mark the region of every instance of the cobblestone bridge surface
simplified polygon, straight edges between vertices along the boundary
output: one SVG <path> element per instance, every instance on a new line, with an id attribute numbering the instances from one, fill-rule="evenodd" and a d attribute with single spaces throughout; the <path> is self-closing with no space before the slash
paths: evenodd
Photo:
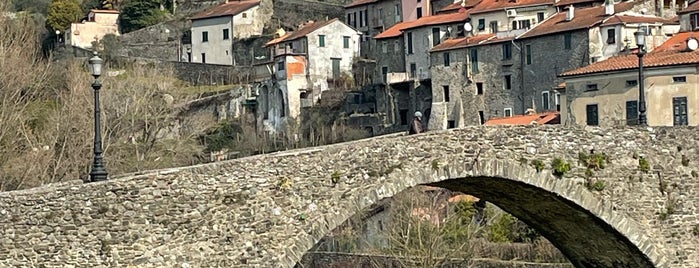
<path id="1" fill-rule="evenodd" d="M 75 182 L 47 186 L 30 190 L 0 193 L 0 266 L 97 267 L 292 267 L 315 242 L 352 215 L 376 201 L 418 184 L 434 185 L 473 194 L 497 205 L 536 228 L 553 243 L 578 267 L 699 267 L 699 233 L 698 210 L 699 134 L 696 128 L 670 128 L 578 129 L 550 126 L 483 127 L 479 126 L 408 136 L 380 137 L 342 144 L 263 155 L 210 164 L 154 172 L 85 185 Z M 610 159 L 603 169 L 587 168 L 578 163 L 579 153 L 588 153 L 593 149 Z M 559 178 L 552 175 L 551 164 L 554 157 L 570 162 L 572 169 Z"/>

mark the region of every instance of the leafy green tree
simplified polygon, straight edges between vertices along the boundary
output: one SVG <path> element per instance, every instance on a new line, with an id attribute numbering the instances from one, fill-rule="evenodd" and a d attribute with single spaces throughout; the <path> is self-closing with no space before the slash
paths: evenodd
<path id="1" fill-rule="evenodd" d="M 88 12 L 93 9 L 101 9 L 102 7 L 102 5 L 101 0 L 83 0 L 82 5 L 81 5 L 84 12 Z"/>
<path id="2" fill-rule="evenodd" d="M 132 0 L 125 3 L 122 7 L 120 13 L 120 19 L 121 32 L 126 33 L 157 24 L 163 20 L 165 16 L 164 12 L 159 9 L 161 5 L 160 0 Z"/>
<path id="3" fill-rule="evenodd" d="M 80 5 L 77 0 L 55 0 L 50 4 L 46 22 L 46 27 L 52 32 L 58 30 L 62 32 L 69 28 L 71 23 L 76 22 L 84 16 L 83 12 Z"/>

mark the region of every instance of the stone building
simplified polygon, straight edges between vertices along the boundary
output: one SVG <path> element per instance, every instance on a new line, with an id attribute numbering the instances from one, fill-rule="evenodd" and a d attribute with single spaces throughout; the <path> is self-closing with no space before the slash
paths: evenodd
<path id="1" fill-rule="evenodd" d="M 494 33 L 501 33 L 501 35 L 512 36 L 520 34 L 554 14 L 556 10 L 553 6 L 554 2 L 549 0 L 483 0 L 470 10 L 471 18 L 471 23 L 473 26 L 473 34 Z"/>
<path id="2" fill-rule="evenodd" d="M 226 0 L 226 2 L 214 7 L 194 15 L 191 19 L 192 23 L 191 28 L 191 48 L 183 56 L 187 62 L 191 62 L 226 65 L 236 65 L 234 54 L 235 49 L 233 40 L 239 38 L 245 38 L 262 34 L 265 23 L 269 21 L 271 16 L 270 9 L 261 8 L 261 5 L 266 4 L 271 5 L 271 0 L 265 0 L 265 4 L 258 0 L 248 0 L 236 1 Z"/>
<path id="3" fill-rule="evenodd" d="M 558 93 L 552 92 L 552 88 L 564 81 L 557 76 L 564 72 L 578 68 L 614 55 L 628 52 L 628 41 L 633 40 L 632 32 L 643 26 L 649 33 L 648 42 L 650 50 L 667 39 L 667 35 L 677 28 L 676 23 L 657 17 L 637 14 L 628 11 L 643 3 L 638 2 L 623 2 L 611 5 L 582 8 L 569 7 L 565 12 L 556 14 L 517 38 L 515 49 L 522 52 L 518 62 L 521 67 L 517 89 L 519 93 L 518 101 L 514 107 L 514 114 L 521 114 L 530 108 L 539 111 L 553 110 L 561 102 Z"/>
<path id="4" fill-rule="evenodd" d="M 86 49 L 92 49 L 92 42 L 101 40 L 105 35 L 109 34 L 120 35 L 119 30 L 118 18 L 120 13 L 116 10 L 99 10 L 93 9 L 88 14 L 87 18 L 78 23 L 71 23 L 70 28 L 65 31 L 64 36 L 65 44 L 75 48 Z"/>
<path id="5" fill-rule="evenodd" d="M 699 1 L 695 1 L 689 5 L 685 8 L 678 12 L 677 13 L 679 17 L 680 25 L 680 31 L 693 31 L 699 28 Z"/>
<path id="6" fill-rule="evenodd" d="M 356 29 L 362 33 L 361 45 L 360 49 L 362 58 L 376 60 L 379 56 L 376 42 L 373 37 L 396 24 L 402 22 L 401 2 L 398 0 L 356 0 L 345 6 L 345 23 Z"/>
<path id="7" fill-rule="evenodd" d="M 637 124 L 639 108 L 638 98 L 639 94 L 638 79 L 638 57 L 632 53 L 615 57 L 563 73 L 562 76 L 565 81 L 565 88 L 563 97 L 562 118 L 564 124 L 612 126 Z M 697 51 L 699 32 L 680 32 L 653 51 L 644 56 L 644 89 L 646 101 L 648 125 L 656 126 L 699 125 L 699 72 L 696 67 L 699 63 L 699 49 Z"/>
<path id="8" fill-rule="evenodd" d="M 326 21 L 306 23 L 293 32 L 287 33 L 281 30 L 278 37 L 267 43 L 265 47 L 269 48 L 273 57 L 273 78 L 262 86 L 257 100 L 258 104 L 258 122 L 260 129 L 272 132 L 278 131 L 286 128 L 299 117 L 301 108 L 312 106 L 321 98 L 321 93 L 349 81 L 354 57 L 359 54 L 359 43 L 360 33 L 338 19 L 334 19 Z"/>

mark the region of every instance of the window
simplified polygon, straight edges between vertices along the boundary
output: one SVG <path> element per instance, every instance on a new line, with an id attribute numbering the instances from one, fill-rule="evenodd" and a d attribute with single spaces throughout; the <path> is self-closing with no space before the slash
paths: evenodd
<path id="1" fill-rule="evenodd" d="M 350 37 L 348 36 L 343 36 L 343 48 L 349 48 L 350 46 Z"/>
<path id="2" fill-rule="evenodd" d="M 608 29 L 607 32 L 607 44 L 615 44 L 615 39 L 616 35 L 615 33 L 615 29 Z"/>
<path id="3" fill-rule="evenodd" d="M 504 89 L 509 90 L 511 89 L 511 75 L 505 75 L 504 78 Z"/>
<path id="4" fill-rule="evenodd" d="M 686 83 L 686 76 L 677 76 L 673 77 L 673 82 L 676 83 Z"/>
<path id="5" fill-rule="evenodd" d="M 479 72 L 478 65 L 478 52 L 476 48 L 471 48 L 470 51 L 471 69 L 473 74 L 475 74 Z"/>
<path id="6" fill-rule="evenodd" d="M 628 87 L 632 87 L 637 86 L 638 82 L 637 80 L 626 80 L 626 86 Z"/>
<path id="7" fill-rule="evenodd" d="M 450 94 L 449 87 L 448 85 L 444 85 L 443 88 L 443 96 L 444 102 L 449 102 L 450 100 Z"/>
<path id="8" fill-rule="evenodd" d="M 388 66 L 383 66 L 381 70 L 382 76 L 383 81 L 384 83 L 387 82 L 387 76 L 388 70 Z"/>
<path id="9" fill-rule="evenodd" d="M 408 109 L 402 109 L 400 110 L 399 111 L 400 121 L 401 125 L 407 125 L 408 123 Z"/>
<path id="10" fill-rule="evenodd" d="M 532 63 L 531 46 L 532 45 L 526 45 L 525 47 L 526 59 L 526 63 L 527 65 L 531 65 Z"/>
<path id="11" fill-rule="evenodd" d="M 395 22 L 397 22 L 401 20 L 401 14 L 400 5 L 398 4 L 397 3 L 394 7 L 395 18 Z"/>
<path id="12" fill-rule="evenodd" d="M 413 54 L 413 51 L 412 32 L 408 32 L 407 35 L 407 53 L 409 54 Z"/>
<path id="13" fill-rule="evenodd" d="M 206 63 L 206 55 L 205 53 L 201 53 L 201 55 L 202 63 Z"/>
<path id="14" fill-rule="evenodd" d="M 564 48 L 567 49 L 571 49 L 572 47 L 572 34 L 569 32 L 564 34 Z"/>
<path id="15" fill-rule="evenodd" d="M 360 10 L 359 13 L 359 27 L 363 27 L 364 26 L 363 22 L 364 24 L 364 11 Z"/>
<path id="16" fill-rule="evenodd" d="M 354 28 L 357 28 L 357 14 L 358 13 L 354 12 L 352 14 L 352 24 Z"/>
<path id="17" fill-rule="evenodd" d="M 545 15 L 544 12 L 537 12 L 537 22 L 539 22 L 539 23 L 543 21 L 545 19 Z"/>
<path id="18" fill-rule="evenodd" d="M 410 66 L 410 74 L 411 78 L 415 78 L 416 76 L 416 65 L 415 63 L 411 63 Z"/>
<path id="19" fill-rule="evenodd" d="M 352 25 L 351 22 L 351 13 L 348 13 L 347 15 L 346 22 L 348 25 Z"/>
<path id="20" fill-rule="evenodd" d="M 485 122 L 485 118 L 484 111 L 478 111 L 480 124 L 483 125 Z"/>
<path id="21" fill-rule="evenodd" d="M 481 82 L 477 82 L 476 85 L 476 95 L 483 95 L 483 83 Z"/>
<path id="22" fill-rule="evenodd" d="M 432 45 L 435 46 L 440 44 L 440 38 L 441 40 L 440 32 L 440 28 L 432 28 Z"/>
<path id="23" fill-rule="evenodd" d="M 522 29 L 529 29 L 531 25 L 531 21 L 528 19 L 524 20 L 518 20 L 512 21 L 512 28 L 513 30 Z"/>
<path id="24" fill-rule="evenodd" d="M 388 46 L 386 41 L 382 41 L 382 53 L 384 53 L 384 54 L 388 52 Z"/>
<path id="25" fill-rule="evenodd" d="M 367 26 L 368 24 L 368 11 L 365 10 L 364 13 L 364 25 Z"/>
<path id="26" fill-rule="evenodd" d="M 491 33 L 497 33 L 498 31 L 498 21 L 491 21 L 490 24 L 490 29 Z"/>
<path id="27" fill-rule="evenodd" d="M 550 110 L 550 95 L 549 91 L 543 91 L 542 94 L 542 109 L 546 110 Z"/>
<path id="28" fill-rule="evenodd" d="M 450 56 L 449 52 L 445 52 L 443 55 L 444 62 L 444 66 L 446 67 L 450 66 Z"/>
<path id="29" fill-rule="evenodd" d="M 479 31 L 483 31 L 485 28 L 485 19 L 479 19 L 478 22 L 478 29 Z"/>
<path id="30" fill-rule="evenodd" d="M 202 34 L 202 42 L 208 42 L 208 31 L 203 31 Z"/>
<path id="31" fill-rule="evenodd" d="M 688 118 L 687 97 L 674 97 L 673 100 L 673 125 L 677 126 L 682 125 L 688 125 Z"/>
<path id="32" fill-rule="evenodd" d="M 634 100 L 635 101 L 627 101 L 626 104 L 626 119 L 627 125 L 638 125 L 638 119 L 639 113 L 638 106 L 638 102 Z"/>
<path id="33" fill-rule="evenodd" d="M 596 104 L 590 104 L 586 106 L 586 124 L 590 126 L 596 126 L 599 124 L 598 119 L 598 105 Z"/>
<path id="34" fill-rule="evenodd" d="M 693 30 L 699 28 L 699 13 L 695 13 L 690 15 L 690 30 Z"/>
<path id="35" fill-rule="evenodd" d="M 561 95 L 560 93 L 556 93 L 555 95 L 555 99 L 556 111 L 559 111 L 560 113 L 560 99 Z"/>
<path id="36" fill-rule="evenodd" d="M 247 13 L 243 12 L 245 13 L 242 13 L 242 18 L 247 18 Z"/>
<path id="37" fill-rule="evenodd" d="M 223 40 L 228 40 L 230 38 L 229 33 L 229 29 L 223 29 Z"/>
<path id="38" fill-rule="evenodd" d="M 598 89 L 598 88 L 597 84 L 588 84 L 585 91 L 597 91 Z"/>
<path id="39" fill-rule="evenodd" d="M 421 7 L 417 7 L 416 11 L 417 15 L 417 19 L 421 18 L 422 16 L 422 9 Z"/>
<path id="40" fill-rule="evenodd" d="M 511 117 L 512 115 L 512 108 L 504 108 L 504 116 L 507 117 Z"/>
<path id="41" fill-rule="evenodd" d="M 325 35 L 318 35 L 319 39 L 319 47 L 325 47 Z"/>
<path id="42" fill-rule="evenodd" d="M 400 42 L 397 40 L 395 40 L 394 43 L 394 53 L 400 53 L 402 49 L 400 45 Z"/>
<path id="43" fill-rule="evenodd" d="M 504 42 L 502 48 L 503 60 L 511 60 L 512 58 L 512 44 L 508 42 L 505 43 Z"/>
<path id="44" fill-rule="evenodd" d="M 281 62 L 278 62 L 277 67 L 277 71 L 283 71 L 285 68 L 285 63 L 283 61 L 279 61 Z"/>
<path id="45" fill-rule="evenodd" d="M 447 128 L 450 129 L 452 129 L 456 127 L 455 120 L 449 120 L 447 122 L 448 124 Z"/>

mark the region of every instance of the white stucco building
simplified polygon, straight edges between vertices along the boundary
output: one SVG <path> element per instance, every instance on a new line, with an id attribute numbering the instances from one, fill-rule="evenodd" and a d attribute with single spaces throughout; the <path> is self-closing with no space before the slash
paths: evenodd
<path id="1" fill-rule="evenodd" d="M 192 23 L 191 30 L 191 49 L 184 52 L 183 58 L 190 62 L 227 65 L 236 65 L 234 54 L 234 39 L 239 38 L 247 38 L 253 36 L 262 34 L 265 20 L 266 22 L 272 14 L 263 14 L 260 8 L 261 0 L 244 0 L 240 1 L 228 0 L 222 4 L 197 14 L 191 18 Z"/>
<path id="2" fill-rule="evenodd" d="M 119 35 L 119 29 L 118 18 L 120 13 L 116 10 L 91 10 L 88 14 L 87 19 L 77 23 L 72 23 L 69 29 L 64 33 L 65 43 L 70 46 L 85 49 L 92 49 L 92 42 L 101 40 L 105 35 L 110 34 Z"/>
<path id="3" fill-rule="evenodd" d="M 282 30 L 278 33 L 279 37 L 266 44 L 273 56 L 273 65 L 274 77 L 273 81 L 260 89 L 258 101 L 258 111 L 263 120 L 259 120 L 267 131 L 278 131 L 285 127 L 289 119 L 294 120 L 298 118 L 301 108 L 314 105 L 321 97 L 321 92 L 326 91 L 351 76 L 353 60 L 359 53 L 359 41 L 361 33 L 347 25 L 338 19 L 333 19 L 325 22 L 308 22 L 294 32 L 286 33 Z"/>

